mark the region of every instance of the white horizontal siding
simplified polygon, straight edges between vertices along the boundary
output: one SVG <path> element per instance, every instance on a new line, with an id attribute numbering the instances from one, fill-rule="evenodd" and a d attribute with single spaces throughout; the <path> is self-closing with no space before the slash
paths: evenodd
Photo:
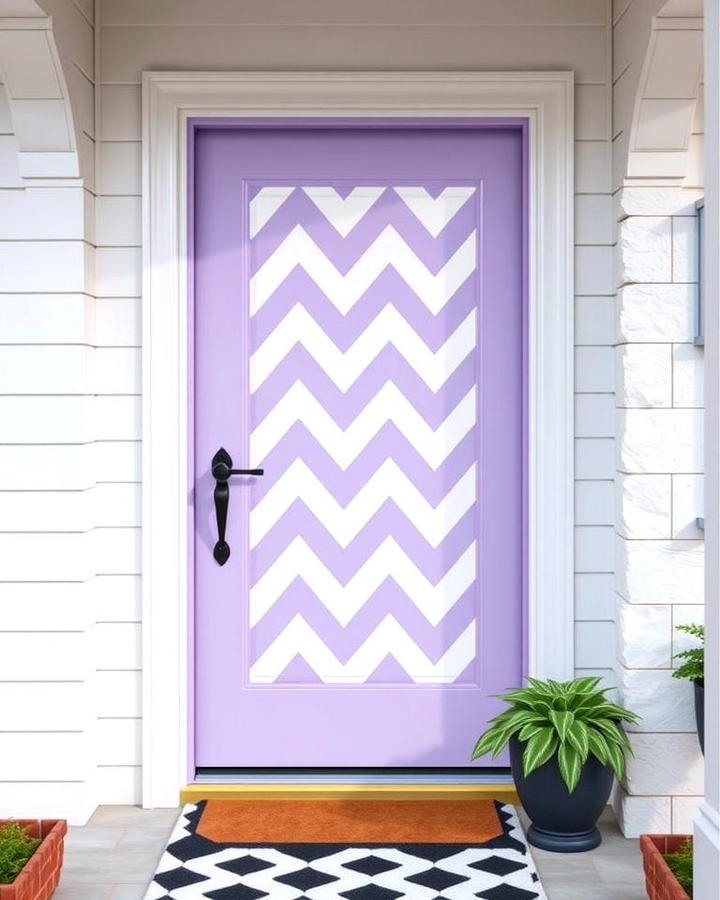
<path id="1" fill-rule="evenodd" d="M 56 633 L 52 632 L 28 632 L 20 633 L 2 631 L 0 635 L 0 681 L 82 681 L 89 676 L 90 668 L 90 661 L 87 654 L 85 636 L 83 632 Z"/>
<path id="2" fill-rule="evenodd" d="M 0 444 L 24 444 L 47 443 L 54 444 L 84 442 L 95 439 L 102 441 L 135 441 L 140 439 L 141 410 L 139 397 L 130 396 L 101 396 L 89 397 L 67 396 L 0 396 Z"/>
<path id="3" fill-rule="evenodd" d="M 39 732 L 82 731 L 88 727 L 88 714 L 85 698 L 86 685 L 81 681 L 75 682 L 0 682 L 0 701 L 3 710 L 2 730 L 10 732 Z M 5 738 L 0 734 L 0 742 Z"/>

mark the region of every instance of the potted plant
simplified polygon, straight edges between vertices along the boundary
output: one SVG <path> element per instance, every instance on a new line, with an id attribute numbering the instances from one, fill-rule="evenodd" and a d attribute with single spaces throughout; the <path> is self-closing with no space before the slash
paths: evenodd
<path id="1" fill-rule="evenodd" d="M 697 732 L 701 750 L 704 754 L 704 643 L 705 633 L 703 625 L 693 623 L 676 626 L 676 630 L 683 632 L 697 638 L 701 642 L 699 646 L 692 647 L 675 654 L 674 658 L 683 660 L 682 664 L 673 672 L 673 677 L 692 681 L 694 688 L 694 703 Z"/>
<path id="2" fill-rule="evenodd" d="M 67 828 L 65 820 L 0 820 L 0 900 L 48 900 L 58 886 L 63 857 L 64 841 Z"/>
<path id="3" fill-rule="evenodd" d="M 640 719 L 636 714 L 613 703 L 605 696 L 609 688 L 598 689 L 598 677 L 584 677 L 565 682 L 527 678 L 528 686 L 499 695 L 510 707 L 491 720 L 489 727 L 478 739 L 472 755 L 473 760 L 490 752 L 495 758 L 509 742 L 512 773 L 521 802 L 532 822 L 526 837 L 536 847 L 559 852 L 576 852 L 592 849 L 602 841 L 596 823 L 609 798 L 614 774 L 619 780 L 625 771 L 625 753 L 631 748 L 621 725 L 623 721 L 634 723 Z"/>
<path id="4" fill-rule="evenodd" d="M 649 900 L 689 900 L 692 896 L 693 862 L 692 839 L 689 835 L 665 835 L 643 834 L 640 838 L 640 846 L 643 858 L 643 865 L 646 883 L 646 890 Z"/>

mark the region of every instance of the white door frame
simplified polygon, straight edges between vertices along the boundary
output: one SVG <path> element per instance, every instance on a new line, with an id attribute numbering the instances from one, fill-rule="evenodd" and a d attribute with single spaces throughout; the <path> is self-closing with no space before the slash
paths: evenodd
<path id="1" fill-rule="evenodd" d="M 143 556 L 143 804 L 148 807 L 177 805 L 179 789 L 187 782 L 189 719 L 188 662 L 193 639 L 188 614 L 188 580 L 191 540 L 188 527 L 188 479 L 187 164 L 186 125 L 189 117 L 328 116 L 528 117 L 530 138 L 529 185 L 528 597 L 528 643 L 530 672 L 540 676 L 566 678 L 573 674 L 573 76 L 568 72 L 259 73 L 145 72 L 143 76 L 143 509 L 142 522 Z"/>

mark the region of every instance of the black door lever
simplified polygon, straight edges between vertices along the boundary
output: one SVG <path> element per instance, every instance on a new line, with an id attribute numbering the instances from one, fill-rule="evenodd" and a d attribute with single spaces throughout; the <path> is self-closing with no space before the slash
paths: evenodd
<path id="1" fill-rule="evenodd" d="M 231 475 L 263 476 L 264 472 L 263 468 L 247 469 L 232 469 L 232 459 L 227 451 L 221 447 L 214 456 L 211 463 L 211 471 L 216 483 L 214 491 L 214 500 L 218 531 L 218 539 L 213 550 L 213 555 L 217 563 L 222 566 L 227 562 L 231 553 L 230 547 L 225 540 L 230 491 L 228 481 Z"/>

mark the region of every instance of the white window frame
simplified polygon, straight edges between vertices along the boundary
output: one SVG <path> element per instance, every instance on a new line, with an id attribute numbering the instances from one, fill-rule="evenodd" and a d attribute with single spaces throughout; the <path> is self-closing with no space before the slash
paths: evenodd
<path id="1" fill-rule="evenodd" d="M 529 121 L 529 178 L 528 469 L 528 649 L 531 674 L 567 679 L 573 672 L 573 76 L 568 72 L 451 72 L 374 73 L 144 72 L 143 79 L 143 526 L 143 806 L 176 806 L 180 789 L 188 780 L 189 705 L 188 664 L 193 642 L 188 615 L 188 568 L 190 548 L 187 479 L 188 451 L 187 192 L 187 122 L 190 117 L 327 116 L 527 117 Z"/>

